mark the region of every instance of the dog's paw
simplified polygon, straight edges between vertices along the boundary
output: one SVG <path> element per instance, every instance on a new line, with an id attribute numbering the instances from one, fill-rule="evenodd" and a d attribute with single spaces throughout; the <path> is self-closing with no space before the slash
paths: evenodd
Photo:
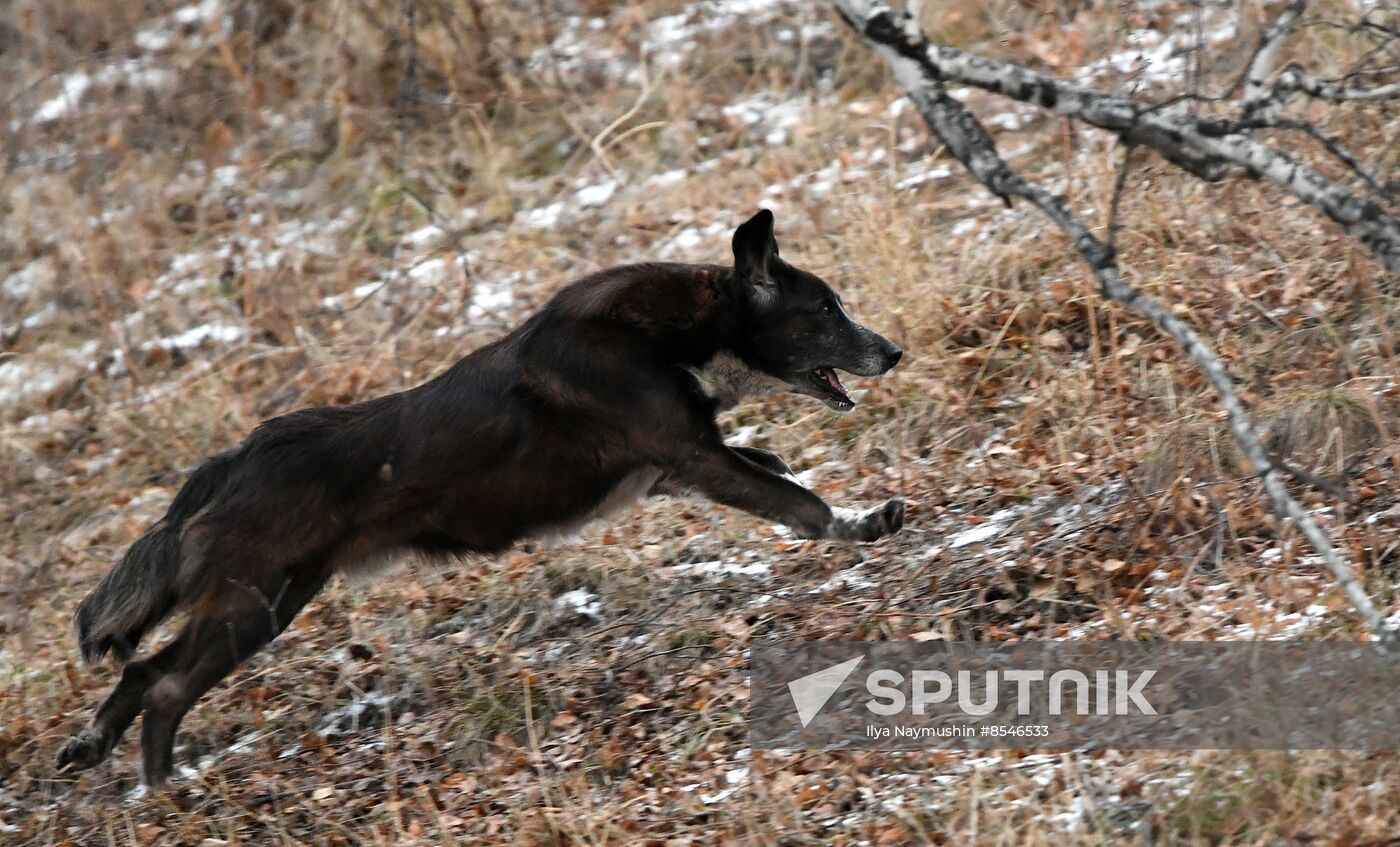
<path id="1" fill-rule="evenodd" d="M 60 749 L 57 755 L 55 764 L 58 771 L 62 773 L 73 773 L 91 768 L 101 762 L 107 756 L 107 748 L 102 739 L 90 731 L 85 731 L 67 741 Z"/>
<path id="2" fill-rule="evenodd" d="M 871 542 L 899 531 L 904 525 L 906 504 L 902 498 L 894 498 L 882 505 L 862 512 L 841 508 L 833 508 L 829 536 L 841 540 L 863 542 Z"/>
<path id="3" fill-rule="evenodd" d="M 903 498 L 893 498 L 877 509 L 872 512 L 872 522 L 877 530 L 876 538 L 882 537 L 899 532 L 903 527 L 905 522 L 906 502 Z"/>

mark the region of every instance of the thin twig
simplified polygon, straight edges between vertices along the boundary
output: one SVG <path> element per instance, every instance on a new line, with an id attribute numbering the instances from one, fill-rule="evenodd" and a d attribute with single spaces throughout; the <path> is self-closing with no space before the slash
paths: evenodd
<path id="1" fill-rule="evenodd" d="M 416 12 L 416 2 L 409 0 L 405 7 L 406 28 L 408 32 L 407 43 L 408 56 L 402 80 L 397 93 L 396 111 L 397 133 L 395 159 L 396 200 L 393 225 L 391 229 L 390 255 L 392 263 L 397 264 L 398 246 L 398 236 L 402 223 L 406 195 L 404 189 L 406 178 L 407 139 L 409 131 L 409 105 L 413 98 L 418 59 Z"/>
<path id="2" fill-rule="evenodd" d="M 608 145 L 604 143 L 610 135 L 639 112 L 654 90 L 656 82 L 649 77 L 646 55 L 644 51 L 640 57 L 639 66 L 641 88 L 633 104 L 592 138 L 589 143 L 590 148 L 598 159 L 615 179 L 619 176 L 617 169 L 613 166 L 606 152 Z"/>
<path id="3" fill-rule="evenodd" d="M 1122 162 L 1117 174 L 1111 199 L 1107 228 L 1106 245 L 1109 254 L 1115 256 L 1117 251 L 1116 244 L 1117 238 L 1120 228 L 1120 207 L 1121 199 L 1125 189 L 1127 178 L 1131 168 L 1134 149 L 1134 145 L 1128 144 L 1125 149 Z"/>

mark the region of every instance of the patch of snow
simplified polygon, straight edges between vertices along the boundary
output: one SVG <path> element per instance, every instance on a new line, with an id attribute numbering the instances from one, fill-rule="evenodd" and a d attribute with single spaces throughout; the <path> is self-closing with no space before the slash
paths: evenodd
<path id="1" fill-rule="evenodd" d="M 234 272 L 272 270 L 306 255 L 336 256 L 339 249 L 333 235 L 346 229 L 354 219 L 354 210 L 345 210 L 336 218 L 329 220 L 294 220 L 281 223 L 270 239 L 230 236 L 216 242 L 204 251 L 175 254 L 168 267 L 145 297 L 153 298 L 165 293 L 184 294 L 204 289 L 211 281 L 210 274 L 229 266 Z M 229 186 L 237 183 L 240 174 L 236 169 L 229 171 L 219 167 L 209 180 Z M 323 306 L 331 306 L 327 298 L 322 301 Z"/>
<path id="2" fill-rule="evenodd" d="M 772 147 L 786 143 L 789 130 L 800 124 L 811 109 L 806 99 L 802 97 L 782 100 L 773 91 L 761 91 L 746 99 L 728 105 L 722 108 L 722 114 L 736 119 L 751 131 L 765 131 L 764 141 Z"/>
<path id="3" fill-rule="evenodd" d="M 58 313 L 56 304 L 50 301 L 41 308 L 22 319 L 19 325 L 22 329 L 31 330 L 43 327 L 52 323 Z"/>
<path id="4" fill-rule="evenodd" d="M 1194 11 L 1177 16 L 1174 27 L 1165 33 L 1156 29 L 1141 29 L 1130 32 L 1126 38 L 1130 47 L 1084 66 L 1077 74 L 1077 82 L 1088 83 L 1111 72 L 1132 77 L 1138 83 L 1170 82 L 1184 79 L 1191 55 L 1206 46 L 1230 42 L 1237 36 L 1237 28 L 1233 14 L 1225 15 L 1219 10 L 1202 9 L 1206 16 L 1200 23 L 1211 28 L 1203 33 L 1204 44 L 1198 42 Z"/>
<path id="5" fill-rule="evenodd" d="M 746 766 L 727 771 L 725 775 L 725 782 L 730 786 L 712 794 L 698 794 L 700 801 L 708 805 L 718 803 L 723 801 L 738 791 L 749 780 L 750 768 Z"/>
<path id="6" fill-rule="evenodd" d="M 897 190 L 907 190 L 933 180 L 945 178 L 952 175 L 953 169 L 946 165 L 925 170 L 911 175 L 897 182 L 895 186 Z"/>
<path id="7" fill-rule="evenodd" d="M 240 179 L 241 171 L 238 166 L 229 164 L 217 167 L 210 173 L 210 184 L 213 189 L 225 190 L 236 186 Z"/>
<path id="8" fill-rule="evenodd" d="M 955 549 L 973 544 L 981 543 L 997 537 L 1004 533 L 1009 527 L 1011 522 L 1026 511 L 1024 507 L 1013 507 L 998 511 L 992 515 L 984 522 L 971 527 L 950 537 L 946 540 L 946 546 L 950 549 Z"/>
<path id="9" fill-rule="evenodd" d="M 326 715 L 317 731 L 320 735 L 328 737 L 360 730 L 362 719 L 367 718 L 367 713 L 372 714 L 381 710 L 393 700 L 391 696 L 383 692 L 376 690 L 365 692 L 347 705 L 336 709 Z"/>
<path id="10" fill-rule="evenodd" d="M 13 273 L 0 282 L 0 289 L 8 299 L 23 300 L 39 289 L 51 287 L 57 281 L 57 270 L 51 257 L 45 256 L 28 263 L 25 267 Z"/>
<path id="11" fill-rule="evenodd" d="M 658 251 L 663 258 L 688 253 L 703 245 L 712 244 L 718 247 L 720 236 L 729 234 L 730 224 L 716 221 L 703 227 L 687 227 L 679 231 L 670 239 L 659 246 Z"/>
<path id="12" fill-rule="evenodd" d="M 607 21 L 602 18 L 586 18 L 576 15 L 569 15 L 563 20 L 554 39 L 548 46 L 535 49 L 527 59 L 527 66 L 538 71 L 553 65 L 560 71 L 566 73 L 576 73 L 586 68 L 597 68 L 610 78 L 622 77 L 632 65 L 631 61 L 620 55 L 616 49 L 588 36 L 588 31 L 598 32 L 606 28 Z"/>
<path id="13" fill-rule="evenodd" d="M 868 578 L 862 564 L 857 564 L 836 574 L 816 587 L 808 591 L 809 594 L 821 594 L 839 588 L 852 588 L 859 589 L 875 587 L 878 583 Z"/>
<path id="14" fill-rule="evenodd" d="M 69 112 L 76 113 L 79 102 L 95 80 L 88 72 L 79 71 L 60 76 L 60 90 L 56 95 L 38 106 L 31 115 L 31 120 L 35 123 L 45 123 L 59 119 Z"/>
<path id="15" fill-rule="evenodd" d="M 418 283 L 438 283 L 444 280 L 447 263 L 445 258 L 439 256 L 429 258 L 412 266 L 407 272 L 409 278 Z"/>
<path id="16" fill-rule="evenodd" d="M 1122 75 L 1134 75 L 1142 81 L 1154 81 L 1179 78 L 1186 68 L 1186 58 L 1179 54 L 1175 40 L 1154 29 L 1140 29 L 1129 33 L 1126 39 L 1131 47 L 1085 66 L 1078 73 L 1079 81 L 1088 82 L 1110 70 Z"/>
<path id="17" fill-rule="evenodd" d="M 749 576 L 766 576 L 771 574 L 771 563 L 762 561 L 745 564 L 730 559 L 693 563 L 682 563 L 670 567 L 670 571 L 676 575 L 700 575 L 714 577 L 721 577 L 730 575 Z"/>
<path id="18" fill-rule="evenodd" d="M 601 604 L 598 595 L 582 589 L 576 589 L 565 592 L 554 599 L 554 609 L 558 612 L 571 613 L 600 623 L 604 620 Z"/>
<path id="19" fill-rule="evenodd" d="M 1330 610 L 1323 604 L 1310 604 L 1301 612 L 1279 613 L 1275 603 L 1270 600 L 1259 600 L 1257 606 L 1258 610 L 1264 614 L 1266 620 L 1261 624 L 1249 622 L 1225 626 L 1221 629 L 1229 638 L 1237 640 L 1296 640 L 1324 623 Z"/>
<path id="20" fill-rule="evenodd" d="M 234 343 L 243 339 L 247 333 L 245 327 L 215 322 L 192 328 L 174 336 L 147 341 L 140 346 L 142 350 L 161 349 L 169 351 L 186 349 L 196 347 L 207 341 L 226 344 Z"/>
<path id="21" fill-rule="evenodd" d="M 1007 111 L 999 112 L 988 117 L 984 121 L 985 125 L 995 128 L 1013 131 L 1020 129 L 1035 118 L 1036 112 L 1027 108 L 1012 108 Z"/>
<path id="22" fill-rule="evenodd" d="M 435 224 L 429 224 L 404 236 L 403 241 L 404 245 L 410 247 L 418 249 L 424 249 L 432 246 L 446 235 L 445 231 Z"/>
<path id="23" fill-rule="evenodd" d="M 1071 800 L 1069 810 L 1050 815 L 1047 821 L 1058 826 L 1062 831 L 1071 832 L 1077 832 L 1081 830 L 1089 818 L 1089 809 L 1083 796 L 1077 793 Z"/>
<path id="24" fill-rule="evenodd" d="M 559 222 L 564 212 L 564 203 L 556 202 L 545 206 L 522 210 L 516 214 L 515 219 L 529 229 L 547 229 L 555 227 Z"/>
<path id="25" fill-rule="evenodd" d="M 585 187 L 575 193 L 575 200 L 581 208 L 591 208 L 601 206 L 609 200 L 617 190 L 619 184 L 614 180 L 609 180 Z"/>
<path id="26" fill-rule="evenodd" d="M 513 287 L 517 282 L 533 280 L 535 275 L 533 271 L 513 273 L 495 281 L 480 281 L 474 287 L 467 313 L 468 317 L 477 320 L 490 315 L 499 315 L 514 303 Z"/>
<path id="27" fill-rule="evenodd" d="M 643 39 L 644 49 L 662 67 L 674 68 L 680 65 L 686 54 L 694 50 L 697 37 L 742 24 L 747 29 L 767 23 L 778 15 L 783 0 L 710 0 L 710 2 L 689 4 L 684 12 L 655 19 L 648 26 Z M 628 78 L 639 74 L 634 69 Z"/>
<path id="28" fill-rule="evenodd" d="M 222 0 L 204 0 L 186 6 L 158 19 L 135 34 L 133 41 L 137 47 L 150 52 L 156 52 L 168 49 L 180 34 L 190 35 L 193 46 L 202 46 L 207 43 L 207 39 L 194 39 L 192 30 L 217 17 L 222 9 Z"/>
<path id="29" fill-rule="evenodd" d="M 388 283 L 382 279 L 368 283 L 362 284 L 353 289 L 351 293 L 354 298 L 359 299 L 370 296 L 384 287 Z"/>
<path id="30" fill-rule="evenodd" d="M 677 184 L 685 180 L 688 175 L 687 169 L 680 168 L 653 175 L 647 179 L 646 184 L 650 186 L 659 187 L 664 187 Z"/>
<path id="31" fill-rule="evenodd" d="M 196 770 L 205 770 L 227 756 L 234 755 L 252 748 L 254 744 L 267 735 L 267 733 L 252 732 L 239 738 L 223 750 L 208 754 L 197 761 Z M 191 776 L 196 775 L 193 769 L 186 768 Z"/>
<path id="32" fill-rule="evenodd" d="M 84 97 L 96 86 L 112 86 L 124 84 L 135 90 L 163 92 L 173 89 L 179 80 L 172 70 L 153 66 L 149 61 L 142 59 L 130 59 L 111 63 L 91 72 L 80 70 L 58 75 L 58 91 L 31 111 L 28 122 L 36 126 L 79 115 Z M 23 122 L 16 120 L 10 125 L 17 130 L 22 127 Z"/>
<path id="33" fill-rule="evenodd" d="M 77 375 L 77 370 L 72 364 L 40 361 L 30 357 L 16 356 L 0 361 L 0 407 L 13 407 L 30 398 L 48 396 L 66 381 Z"/>

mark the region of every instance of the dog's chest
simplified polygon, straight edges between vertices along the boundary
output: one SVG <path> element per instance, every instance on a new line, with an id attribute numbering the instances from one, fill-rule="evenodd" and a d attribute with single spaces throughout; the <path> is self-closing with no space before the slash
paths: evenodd
<path id="1" fill-rule="evenodd" d="M 721 409 L 728 409 L 746 397 L 761 396 L 783 390 L 786 386 L 782 381 L 768 374 L 750 367 L 737 356 L 727 351 L 722 351 L 714 356 L 704 365 L 698 368 L 688 368 L 705 395 L 716 401 Z"/>

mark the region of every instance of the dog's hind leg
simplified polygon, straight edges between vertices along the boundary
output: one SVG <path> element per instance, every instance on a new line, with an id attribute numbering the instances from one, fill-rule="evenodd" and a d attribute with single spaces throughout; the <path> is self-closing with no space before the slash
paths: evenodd
<path id="1" fill-rule="evenodd" d="M 144 718 L 142 732 L 143 767 L 146 783 L 159 786 L 173 769 L 173 741 L 179 723 L 196 701 L 240 664 L 280 633 L 325 583 L 330 573 L 318 566 L 250 583 L 230 581 L 213 589 L 195 611 L 182 634 L 182 647 L 166 673 L 149 686 L 143 698 Z"/>
<path id="2" fill-rule="evenodd" d="M 141 711 L 143 697 L 154 681 L 167 671 L 182 649 L 182 638 L 176 638 L 155 654 L 145 659 L 134 661 L 126 665 L 117 684 L 98 710 L 91 726 L 67 742 L 59 751 L 56 764 L 59 771 L 80 771 L 94 766 L 106 758 L 121 736 Z"/>

